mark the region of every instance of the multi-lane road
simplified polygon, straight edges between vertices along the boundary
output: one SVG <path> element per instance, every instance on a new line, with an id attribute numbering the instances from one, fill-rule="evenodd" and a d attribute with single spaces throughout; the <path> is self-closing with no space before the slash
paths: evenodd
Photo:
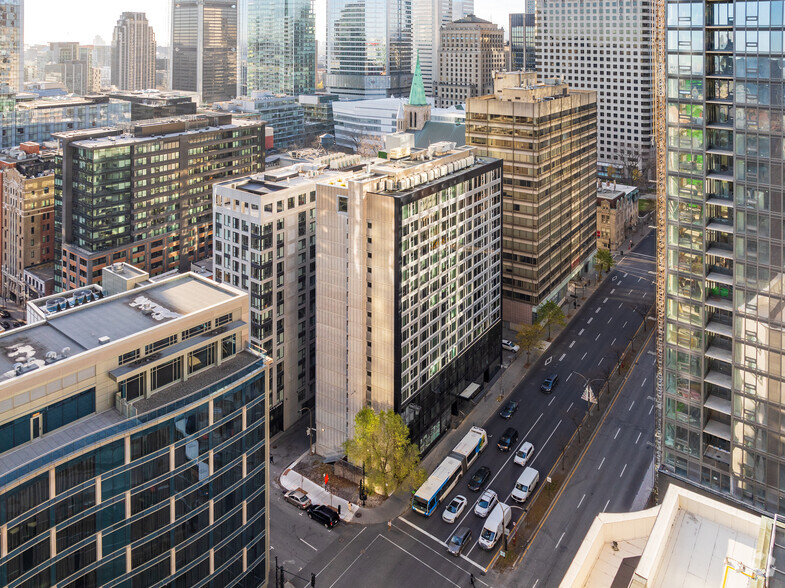
<path id="1" fill-rule="evenodd" d="M 476 423 L 485 428 L 490 438 L 489 445 L 443 503 L 447 504 L 456 495 L 461 494 L 470 501 L 463 514 L 456 524 L 447 524 L 441 520 L 443 505 L 428 519 L 412 511 L 401 517 L 402 526 L 418 534 L 432 545 L 445 545 L 456 528 L 467 525 L 473 530 L 474 542 L 464 554 L 470 569 L 488 569 L 501 545 L 489 552 L 482 550 L 477 543 L 484 521 L 472 512 L 479 493 L 470 491 L 467 486 L 468 479 L 479 466 L 488 466 L 493 475 L 486 487 L 495 490 L 501 500 L 513 506 L 520 506 L 510 499 L 510 493 L 523 468 L 513 463 L 513 452 L 501 452 L 496 447 L 496 440 L 509 425 L 519 432 L 519 444 L 527 440 L 534 444 L 535 452 L 528 465 L 540 470 L 540 485 L 559 458 L 564 447 L 587 410 L 588 403 L 581 399 L 585 384 L 579 373 L 590 380 L 599 380 L 592 385 L 595 391 L 615 364 L 643 320 L 643 316 L 654 301 L 654 237 L 651 232 L 633 252 L 624 256 L 590 299 L 579 310 L 578 315 L 562 332 L 508 397 L 520 403 L 520 410 L 508 421 L 495 415 L 485 423 Z M 561 381 L 552 395 L 545 395 L 539 391 L 542 380 L 550 374 L 557 374 Z M 513 509 L 513 521 L 522 516 L 523 508 Z"/>

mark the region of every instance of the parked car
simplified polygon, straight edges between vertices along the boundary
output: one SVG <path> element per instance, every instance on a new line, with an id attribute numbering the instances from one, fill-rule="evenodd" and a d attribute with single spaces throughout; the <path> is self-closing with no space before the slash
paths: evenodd
<path id="1" fill-rule="evenodd" d="M 335 526 L 339 520 L 338 513 L 325 505 L 311 505 L 306 510 L 307 516 L 328 528 Z"/>
<path id="2" fill-rule="evenodd" d="M 520 346 L 511 341 L 506 339 L 502 339 L 502 349 L 516 353 L 520 350 Z"/>
<path id="3" fill-rule="evenodd" d="M 514 447 L 518 440 L 519 435 L 517 430 L 509 426 L 502 434 L 499 439 L 497 443 L 497 447 L 502 451 L 510 451 Z"/>
<path id="4" fill-rule="evenodd" d="M 532 443 L 527 441 L 524 441 L 516 452 L 515 454 L 514 461 L 517 464 L 521 466 L 526 466 L 534 451 L 534 447 Z"/>
<path id="5" fill-rule="evenodd" d="M 559 379 L 557 374 L 553 374 L 545 378 L 543 382 L 542 382 L 540 390 L 545 393 L 550 394 L 554 389 L 558 383 Z"/>
<path id="6" fill-rule="evenodd" d="M 472 541 L 472 530 L 468 527 L 461 527 L 452 536 L 448 543 L 447 549 L 449 554 L 456 556 L 460 556 L 462 552 Z"/>
<path id="7" fill-rule="evenodd" d="M 518 409 L 519 405 L 520 404 L 516 401 L 511 400 L 506 403 L 502 409 L 499 414 L 501 418 L 506 419 L 510 419 Z"/>
<path id="8" fill-rule="evenodd" d="M 0 323 L 0 327 L 1 325 L 3 329 L 10 329 L 11 327 L 10 323 L 7 321 L 3 321 L 1 322 Z"/>
<path id="9" fill-rule="evenodd" d="M 18 321 L 14 321 L 12 324 L 13 328 L 17 328 L 23 326 L 23 323 Z"/>
<path id="10" fill-rule="evenodd" d="M 480 497 L 480 498 L 476 504 L 474 511 L 475 514 L 483 518 L 487 517 L 490 512 L 498 502 L 498 497 L 496 492 L 491 489 L 486 489 Z"/>
<path id="11" fill-rule="evenodd" d="M 461 495 L 456 495 L 453 499 L 447 507 L 446 507 L 442 517 L 445 522 L 450 523 L 454 523 L 463 511 L 467 503 L 467 499 Z"/>
<path id="12" fill-rule="evenodd" d="M 284 497 L 286 501 L 303 510 L 307 509 L 312 504 L 310 498 L 303 491 L 299 490 L 292 490 L 285 493 Z"/>
<path id="13" fill-rule="evenodd" d="M 491 471 L 487 466 L 482 466 L 476 470 L 474 474 L 471 478 L 468 483 L 468 488 L 473 491 L 477 491 L 481 490 L 483 486 L 487 483 L 490 478 Z"/>
<path id="14" fill-rule="evenodd" d="M 0 309 L 0 317 L 6 319 L 11 318 L 11 314 L 6 310 L 4 310 Z"/>

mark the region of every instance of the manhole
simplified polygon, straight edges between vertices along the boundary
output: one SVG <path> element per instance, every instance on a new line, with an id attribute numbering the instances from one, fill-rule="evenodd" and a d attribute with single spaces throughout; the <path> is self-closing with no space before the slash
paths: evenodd
<path id="1" fill-rule="evenodd" d="M 361 512 L 357 512 L 355 515 L 355 518 L 361 518 L 362 515 Z"/>

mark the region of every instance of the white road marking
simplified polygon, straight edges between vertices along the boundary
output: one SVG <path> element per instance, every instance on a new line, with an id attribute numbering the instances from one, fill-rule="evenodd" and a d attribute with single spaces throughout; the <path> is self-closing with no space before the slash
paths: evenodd
<path id="1" fill-rule="evenodd" d="M 567 531 L 563 532 L 558 541 L 554 549 L 554 550 L 558 549 L 560 543 L 566 533 L 566 532 Z"/>
<path id="2" fill-rule="evenodd" d="M 576 341 L 574 340 L 570 343 L 569 348 L 572 348 L 574 345 Z"/>
<path id="3" fill-rule="evenodd" d="M 600 366 L 604 359 L 604 356 L 602 359 L 601 357 L 597 365 Z"/>
<path id="4" fill-rule="evenodd" d="M 596 341 L 600 338 L 601 334 L 602 333 L 598 333 L 597 337 L 595 338 L 595 342 Z"/>
<path id="5" fill-rule="evenodd" d="M 608 297 L 607 297 L 603 300 L 603 304 L 606 303 L 607 303 L 608 299 Z"/>
<path id="6" fill-rule="evenodd" d="M 628 293 L 628 295 L 631 295 L 633 290 L 634 289 L 630 289 Z"/>
<path id="7" fill-rule="evenodd" d="M 629 411 L 631 411 L 635 403 L 635 401 L 633 400 L 628 410 Z"/>
<path id="8" fill-rule="evenodd" d="M 587 321 L 587 324 L 590 324 L 592 322 L 593 318 L 594 317 L 590 317 Z"/>
<path id="9" fill-rule="evenodd" d="M 451 585 L 460 588 L 460 586 L 450 580 L 445 576 L 437 570 L 428 564 L 424 561 L 405 549 L 398 545 L 387 537 L 383 535 L 377 535 L 377 538 L 380 537 L 387 541 L 391 544 L 407 554 L 411 557 L 427 567 L 432 571 L 436 573 L 447 581 Z M 340 576 L 330 587 L 335 586 L 340 578 Z M 348 568 L 340 575 L 343 576 L 349 568 Z M 360 554 L 360 555 L 364 555 L 364 551 Z M 352 566 L 353 564 L 356 562 L 352 562 Z"/>
<path id="10" fill-rule="evenodd" d="M 639 432 L 638 436 L 637 436 L 635 444 L 637 444 L 639 441 L 641 436 L 641 432 Z"/>
<path id="11" fill-rule="evenodd" d="M 621 478 L 626 470 L 626 468 L 627 464 L 625 463 L 623 468 L 621 472 L 619 477 Z"/>
<path id="12" fill-rule="evenodd" d="M 611 321 L 612 319 L 612 318 L 611 316 L 607 322 L 608 325 Z"/>
<path id="13" fill-rule="evenodd" d="M 455 565 L 453 561 L 442 554 L 437 552 L 431 547 L 405 531 L 397 525 L 394 525 L 396 529 L 435 553 L 440 557 L 454 565 Z M 446 546 L 446 542 L 441 542 L 435 537 L 416 526 L 402 517 L 398 517 L 397 521 L 403 521 L 438 543 Z M 460 554 L 462 558 L 479 569 L 484 572 L 484 568 L 472 560 L 468 558 L 464 554 Z M 482 582 L 486 586 L 490 586 L 477 578 L 475 579 Z"/>
<path id="14" fill-rule="evenodd" d="M 318 549 L 306 541 L 302 538 L 299 538 L 300 541 L 315 551 L 317 551 L 318 553 Z"/>
<path id="15" fill-rule="evenodd" d="M 571 403 L 567 410 L 568 413 L 572 407 L 573 407 L 574 403 L 575 402 Z"/>
<path id="16" fill-rule="evenodd" d="M 653 410 L 653 404 L 650 408 L 650 409 L 648 413 L 650 416 Z"/>
<path id="17" fill-rule="evenodd" d="M 534 462 L 541 453 L 543 449 L 547 444 L 562 422 L 561 418 L 555 427 L 546 440 L 540 447 L 536 455 L 532 459 L 532 465 Z M 490 484 L 487 486 L 490 487 Z"/>
<path id="18" fill-rule="evenodd" d="M 572 374 L 571 372 L 567 377 L 566 379 L 565 377 L 565 382 L 569 380 Z"/>
<path id="19" fill-rule="evenodd" d="M 641 387 L 645 387 L 644 386 L 647 380 L 647 378 L 644 378 L 643 383 L 642 381 Z"/>
<path id="20" fill-rule="evenodd" d="M 638 280 L 639 283 L 642 279 L 642 277 L 639 277 Z"/>
<path id="21" fill-rule="evenodd" d="M 621 309 L 623 305 L 623 303 L 620 303 L 618 308 Z"/>
<path id="22" fill-rule="evenodd" d="M 624 273 L 623 277 L 625 278 L 629 275 L 627 273 Z"/>
<path id="23" fill-rule="evenodd" d="M 617 430 L 617 431 L 614 436 L 614 440 L 617 439 L 618 435 L 620 431 L 620 426 Z"/>
<path id="24" fill-rule="evenodd" d="M 611 344 L 612 347 L 615 343 L 616 341 L 616 338 L 614 338 Z"/>
<path id="25" fill-rule="evenodd" d="M 610 294 L 614 294 L 615 292 L 615 288 L 611 290 L 610 293 Z"/>
<path id="26" fill-rule="evenodd" d="M 581 359 L 583 360 L 587 356 L 587 352 L 585 352 Z"/>
<path id="27" fill-rule="evenodd" d="M 625 321 L 625 322 L 622 328 L 625 328 L 628 323 L 628 321 Z"/>
<path id="28" fill-rule="evenodd" d="M 578 334 L 578 336 L 581 336 L 583 333 L 585 329 L 581 329 Z"/>
<path id="29" fill-rule="evenodd" d="M 606 512 L 605 511 L 607 508 L 609 504 L 610 500 L 610 498 L 606 503 L 606 505 L 604 507 L 602 512 Z"/>
<path id="30" fill-rule="evenodd" d="M 585 498 L 586 495 L 585 492 L 578 504 L 577 507 L 579 509 L 582 503 Z"/>
<path id="31" fill-rule="evenodd" d="M 604 457 L 603 457 L 601 462 L 597 469 L 600 470 L 602 466 L 603 465 L 606 458 Z"/>
<path id="32" fill-rule="evenodd" d="M 563 353 L 559 360 L 561 362 L 566 357 L 566 353 Z"/>
<path id="33" fill-rule="evenodd" d="M 349 547 L 354 540 L 362 534 L 362 530 L 358 535 L 353 538 L 349 543 L 334 556 L 332 560 L 319 571 L 316 575 L 318 577 L 326 569 L 327 569 L 338 556 L 342 554 L 345 549 Z M 355 563 L 363 554 L 365 550 L 363 550 L 354 560 L 351 565 L 344 570 L 339 578 L 334 582 L 332 586 L 335 586 L 343 575 L 348 571 L 349 567 Z M 368 547 L 370 547 L 380 535 L 378 535 L 371 542 Z M 364 526 L 363 531 L 366 530 Z"/>
<path id="34" fill-rule="evenodd" d="M 334 560 L 340 556 L 351 544 L 355 540 L 368 528 L 364 526 L 361 531 L 338 552 L 316 575 L 317 576 L 319 575 L 332 564 Z M 401 518 L 400 520 L 405 520 Z"/>
<path id="35" fill-rule="evenodd" d="M 555 398 L 556 397 L 552 397 L 548 404 L 549 407 L 551 405 Z"/>
<path id="36" fill-rule="evenodd" d="M 552 356 L 545 360 L 544 365 L 548 365 L 552 360 Z"/>
<path id="37" fill-rule="evenodd" d="M 532 588 L 536 588 L 537 585 L 539 581 L 539 579 L 537 579 L 532 586 Z"/>
<path id="38" fill-rule="evenodd" d="M 595 314 L 599 313 L 601 311 L 601 307 L 598 307 L 595 312 Z"/>
<path id="39" fill-rule="evenodd" d="M 647 273 L 652 275 L 656 275 L 656 272 L 654 271 L 649 270 Z"/>

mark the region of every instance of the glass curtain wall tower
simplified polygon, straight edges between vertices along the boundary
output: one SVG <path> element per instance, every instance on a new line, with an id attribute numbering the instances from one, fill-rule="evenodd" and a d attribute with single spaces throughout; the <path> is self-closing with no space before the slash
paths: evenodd
<path id="1" fill-rule="evenodd" d="M 667 240 L 659 276 L 664 308 L 660 372 L 662 410 L 659 442 L 660 469 L 769 512 L 785 513 L 785 434 L 785 356 L 782 352 L 783 312 L 783 117 L 783 1 L 766 2 L 665 2 L 666 20 L 667 144 L 665 190 L 661 197 L 667 211 L 661 219 Z"/>
<path id="2" fill-rule="evenodd" d="M 24 82 L 23 49 L 23 20 L 24 4 L 23 0 L 0 0 L 0 101 L 2 95 L 7 95 L 22 91 Z"/>
<path id="3" fill-rule="evenodd" d="M 316 54 L 315 19 L 312 0 L 247 0 L 247 93 L 258 90 L 290 95 L 308 94 L 315 90 Z"/>

